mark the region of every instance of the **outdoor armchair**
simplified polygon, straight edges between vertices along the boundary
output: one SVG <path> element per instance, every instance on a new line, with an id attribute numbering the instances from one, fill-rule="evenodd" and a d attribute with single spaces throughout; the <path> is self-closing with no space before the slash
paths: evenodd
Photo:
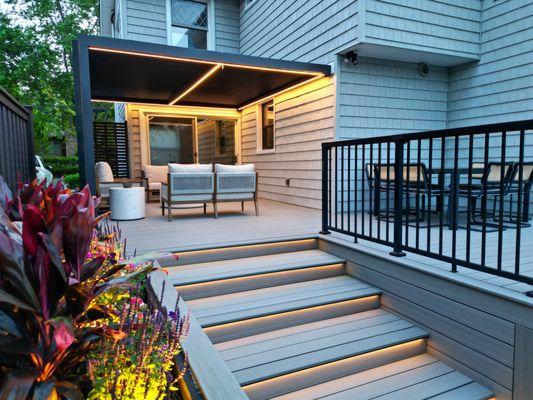
<path id="1" fill-rule="evenodd" d="M 95 164 L 96 193 L 102 200 L 102 206 L 107 207 L 109 206 L 109 189 L 115 187 L 140 186 L 141 182 L 137 179 L 123 178 L 114 178 L 112 170 L 108 163 L 104 161 L 100 161 Z"/>
<path id="2" fill-rule="evenodd" d="M 159 200 L 160 196 L 160 192 L 162 183 L 167 181 L 168 167 L 167 165 L 161 166 L 157 165 L 144 165 L 142 172 L 142 176 L 143 184 L 146 190 L 146 195 L 147 203 L 153 199 Z"/>
<path id="3" fill-rule="evenodd" d="M 259 213 L 257 195 L 257 173 L 253 164 L 237 165 L 231 165 L 215 164 L 216 187 L 215 196 L 215 204 L 221 202 L 241 202 L 241 210 L 244 211 L 244 201 L 254 201 L 256 216 Z M 217 213 L 215 206 L 215 214 Z"/>
<path id="4" fill-rule="evenodd" d="M 207 203 L 213 203 L 215 210 L 215 219 L 217 215 L 215 199 L 214 193 L 215 189 L 215 176 L 212 170 L 212 164 L 169 164 L 168 169 L 167 180 L 161 184 L 161 200 L 162 216 L 165 212 L 166 207 L 168 211 L 168 220 L 171 221 L 172 217 L 172 205 L 179 204 L 197 204 L 199 203 L 204 205 L 204 214 L 206 210 Z"/>

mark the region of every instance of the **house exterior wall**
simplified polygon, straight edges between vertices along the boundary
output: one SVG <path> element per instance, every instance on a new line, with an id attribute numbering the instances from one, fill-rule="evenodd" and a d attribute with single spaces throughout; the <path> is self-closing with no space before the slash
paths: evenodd
<path id="1" fill-rule="evenodd" d="M 364 15 L 364 36 L 361 40 L 365 42 L 421 51 L 444 53 L 461 57 L 477 58 L 479 51 L 480 15 L 482 2 L 478 0 L 446 0 L 442 1 L 428 0 L 423 1 L 415 0 L 360 0 L 362 8 L 366 2 L 366 11 Z"/>
<path id="2" fill-rule="evenodd" d="M 123 0 L 125 4 L 125 22 L 126 34 L 125 38 L 132 40 L 137 40 L 147 42 L 162 44 L 167 44 L 167 24 L 166 19 L 167 15 L 166 4 L 166 0 Z"/>
<path id="3" fill-rule="evenodd" d="M 259 178 L 258 185 L 259 197 L 314 208 L 320 208 L 321 178 L 321 143 L 334 139 L 334 128 L 335 86 L 333 78 L 328 77 L 316 81 L 305 86 L 275 97 L 275 153 L 257 154 L 257 114 L 255 105 L 242 110 L 241 140 L 242 144 L 242 163 L 255 163 Z M 286 179 L 290 180 L 287 186 Z"/>
<path id="4" fill-rule="evenodd" d="M 241 11 L 240 42 L 240 50 L 242 54 L 307 62 L 328 63 L 335 61 L 335 54 L 355 41 L 357 37 L 357 0 L 279 0 L 265 1 L 257 0 Z"/>
<path id="5" fill-rule="evenodd" d="M 320 192 L 318 162 L 320 141 L 326 138 L 346 139 L 531 118 L 533 107 L 533 4 L 528 0 L 331 0 L 257 0 L 245 7 L 239 0 L 213 0 L 215 50 L 279 59 L 334 64 L 335 78 L 318 91 L 311 89 L 306 95 L 296 96 L 292 102 L 285 98 L 276 102 L 276 150 L 274 154 L 257 154 L 255 144 L 256 124 L 255 107 L 242 111 L 242 162 L 255 162 L 260 172 L 260 196 L 318 208 Z M 126 38 L 166 44 L 167 0 L 114 0 L 123 4 Z M 353 49 L 360 55 L 357 66 L 342 62 L 342 55 Z M 420 61 L 430 62 L 430 74 L 424 77 L 417 72 Z M 135 109 L 130 107 L 127 119 L 135 121 Z M 312 97 L 327 94 L 318 101 Z M 284 185 L 289 177 L 292 184 Z"/>
<path id="6" fill-rule="evenodd" d="M 446 128 L 448 77 L 447 68 L 433 66 L 428 77 L 421 77 L 417 70 L 417 64 L 367 58 L 361 58 L 356 66 L 341 62 L 338 74 L 338 83 L 337 138 L 342 139 L 396 134 L 417 131 Z"/>
<path id="7" fill-rule="evenodd" d="M 482 39 L 480 61 L 476 64 L 453 67 L 450 74 L 448 126 L 455 127 L 533 118 L 533 3 L 529 0 L 509 0 L 505 1 L 483 1 Z"/>
<path id="8" fill-rule="evenodd" d="M 217 51 L 232 53 L 239 53 L 239 36 L 240 12 L 239 5 L 237 0 L 217 0 L 214 4 L 215 26 L 215 47 Z"/>

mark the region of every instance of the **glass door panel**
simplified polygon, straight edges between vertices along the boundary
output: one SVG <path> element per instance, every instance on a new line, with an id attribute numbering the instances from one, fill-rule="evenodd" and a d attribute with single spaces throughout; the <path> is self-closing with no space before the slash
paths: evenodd
<path id="1" fill-rule="evenodd" d="M 196 162 L 195 161 L 194 120 L 189 118 L 180 118 L 151 116 L 149 124 L 150 162 L 153 165 L 165 165 L 170 162 L 187 164 Z"/>
<path id="2" fill-rule="evenodd" d="M 197 123 L 198 143 L 198 158 L 200 163 L 236 164 L 237 160 L 235 149 L 235 120 L 198 119 Z"/>

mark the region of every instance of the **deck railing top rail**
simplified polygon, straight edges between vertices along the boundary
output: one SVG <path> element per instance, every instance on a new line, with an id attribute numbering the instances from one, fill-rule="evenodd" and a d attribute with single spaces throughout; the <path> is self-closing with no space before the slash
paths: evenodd
<path id="1" fill-rule="evenodd" d="M 322 144 L 322 233 L 333 231 L 352 236 L 354 240 L 365 239 L 392 247 L 391 255 L 402 256 L 407 251 L 450 263 L 452 271 L 464 267 L 527 283 L 533 285 L 533 269 L 522 259 L 523 249 L 533 245 L 532 235 L 524 235 L 522 230 L 530 227 L 530 194 L 533 184 L 533 120 L 521 121 L 330 142 Z"/>

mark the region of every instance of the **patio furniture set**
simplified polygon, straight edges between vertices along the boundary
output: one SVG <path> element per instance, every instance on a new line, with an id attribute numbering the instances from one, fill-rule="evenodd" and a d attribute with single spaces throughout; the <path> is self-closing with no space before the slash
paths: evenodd
<path id="1" fill-rule="evenodd" d="M 110 165 L 106 162 L 98 162 L 95 167 L 97 184 L 97 194 L 102 198 L 104 207 L 108 206 L 111 211 L 111 218 L 115 220 L 128 220 L 141 219 L 145 217 L 145 203 L 156 199 L 160 201 L 163 216 L 167 209 L 168 221 L 172 221 L 172 209 L 176 206 L 183 208 L 190 208 L 203 204 L 204 214 L 207 214 L 207 204 L 213 204 L 214 218 L 218 217 L 217 204 L 223 202 L 240 202 L 244 213 L 244 202 L 253 200 L 256 214 L 258 216 L 257 183 L 257 173 L 253 164 L 237 165 L 209 164 L 180 164 L 170 163 L 166 166 L 144 165 L 141 179 L 122 179 L 114 177 Z"/>
<path id="2" fill-rule="evenodd" d="M 467 221 L 472 225 L 483 225 L 495 227 L 500 221 L 500 214 L 503 221 L 515 224 L 519 219 L 522 226 L 529 226 L 529 212 L 530 194 L 533 184 L 533 163 L 529 162 L 523 164 L 521 178 L 519 172 L 519 164 L 490 162 L 489 163 L 473 162 L 469 168 L 427 168 L 423 162 L 403 166 L 402 186 L 403 184 L 405 223 L 429 221 L 428 212 L 441 213 L 445 216 L 447 225 L 452 229 L 458 228 L 457 217 L 453 215 L 454 190 L 458 202 L 461 197 L 467 199 Z M 388 203 L 392 199 L 395 183 L 395 164 L 366 163 L 365 168 L 365 175 L 373 200 L 371 214 L 380 219 L 388 219 L 393 217 L 393 212 Z M 513 197 L 521 193 L 522 201 L 520 215 L 513 208 Z M 431 202 L 428 197 L 436 199 L 434 211 L 430 209 Z M 444 211 L 445 197 L 449 197 L 447 209 Z M 487 211 L 488 200 L 492 202 L 492 210 Z M 386 196 L 386 207 L 382 207 L 383 196 Z M 496 211 L 498 206 L 503 208 L 501 213 Z M 436 177 L 438 182 L 434 184 L 433 177 Z M 494 223 L 486 222 L 491 217 Z M 483 204 L 480 208 L 478 200 Z M 507 205 L 509 210 L 503 210 Z"/>

